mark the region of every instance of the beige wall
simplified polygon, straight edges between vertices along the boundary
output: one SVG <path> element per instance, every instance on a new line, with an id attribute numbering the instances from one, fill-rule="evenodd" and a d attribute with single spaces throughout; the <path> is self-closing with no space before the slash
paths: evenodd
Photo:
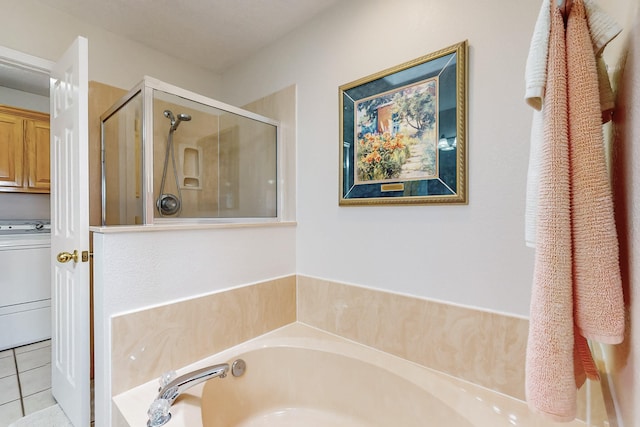
<path id="1" fill-rule="evenodd" d="M 532 110 L 524 102 L 524 68 L 531 35 L 540 6 L 538 1 L 489 0 L 480 2 L 472 0 L 437 1 L 433 0 L 350 0 L 341 2 L 283 39 L 267 47 L 223 74 L 223 101 L 239 106 L 290 85 L 296 84 L 297 168 L 297 272 L 304 275 L 370 286 L 380 289 L 523 316 L 528 315 L 534 252 L 524 244 L 524 206 Z M 469 40 L 468 65 L 468 108 L 469 204 L 465 206 L 339 206 L 339 86 L 463 41 Z"/>
<path id="2" fill-rule="evenodd" d="M 542 1 L 515 2 L 507 0 L 470 1 L 350 0 L 321 15 L 317 19 L 223 74 L 224 100 L 241 103 L 295 82 L 298 94 L 298 190 L 297 273 L 345 283 L 362 284 L 389 291 L 522 316 L 528 316 L 534 251 L 524 248 L 524 200 L 532 112 L 524 103 L 524 68 L 533 28 Z M 407 61 L 465 39 L 469 40 L 469 94 L 468 105 L 469 205 L 452 207 L 383 207 L 350 208 L 338 207 L 338 86 Z M 629 335 L 624 345 L 616 349 L 620 361 L 616 377 L 616 387 L 627 427 L 640 425 L 640 410 L 634 408 L 640 400 L 638 308 L 632 304 L 638 297 L 638 218 L 638 137 L 637 132 L 638 110 L 637 53 L 637 0 L 598 0 L 599 4 L 621 24 L 625 31 L 604 50 L 610 73 L 619 80 L 625 54 L 629 55 L 615 119 L 617 160 L 614 166 L 618 182 L 616 202 L 630 315 Z M 406 31 L 391 39 L 385 31 L 366 31 L 383 27 L 398 19 Z"/>
<path id="3" fill-rule="evenodd" d="M 154 50 L 116 34 L 93 26 L 34 0 L 8 1 L 1 1 L 2 11 L 0 18 L 0 45 L 42 58 L 55 61 L 60 57 L 77 36 L 85 36 L 89 42 L 89 79 L 101 82 L 128 90 L 142 80 L 143 76 L 148 75 L 189 90 L 211 97 L 215 97 L 220 88 L 220 77 L 216 74 L 184 61 L 180 61 L 168 55 Z"/>
<path id="4" fill-rule="evenodd" d="M 613 168 L 616 215 L 621 247 L 621 264 L 627 309 L 627 331 L 625 341 L 620 345 L 608 349 L 609 369 L 613 382 L 613 390 L 619 402 L 620 416 L 626 427 L 640 425 L 640 234 L 640 131 L 638 125 L 640 121 L 640 16 L 637 2 L 627 2 L 627 14 L 628 26 L 616 68 L 617 106 L 614 115 L 614 127 L 615 137 L 613 151 Z"/>

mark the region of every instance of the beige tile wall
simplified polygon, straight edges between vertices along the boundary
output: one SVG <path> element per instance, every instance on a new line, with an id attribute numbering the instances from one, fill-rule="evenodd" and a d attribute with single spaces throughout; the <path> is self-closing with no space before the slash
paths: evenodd
<path id="1" fill-rule="evenodd" d="M 524 368 L 528 323 L 526 319 L 362 287 L 298 275 L 248 286 L 116 317 L 112 321 L 112 370 L 114 395 L 159 376 L 162 372 L 183 366 L 294 321 L 298 321 L 452 375 L 524 401 Z M 606 418 L 600 387 L 596 382 L 592 387 L 592 426 L 602 426 Z M 581 419 L 586 419 L 586 394 L 583 387 L 580 394 L 578 412 Z"/>
<path id="2" fill-rule="evenodd" d="M 302 276 L 298 276 L 298 321 L 329 331 L 412 361 L 518 398 L 523 399 L 524 359 L 528 326 L 527 320 L 417 298 Z"/>
<path id="3" fill-rule="evenodd" d="M 117 394 L 158 377 L 162 372 L 179 368 L 292 322 L 296 321 L 296 276 L 290 276 L 149 309 L 114 317 L 112 321 L 112 395 Z"/>
<path id="4" fill-rule="evenodd" d="M 102 192 L 101 185 L 102 178 L 101 163 L 101 123 L 100 116 L 123 96 L 127 94 L 126 90 L 90 80 L 89 85 L 89 158 L 89 216 L 91 225 L 101 225 L 102 221 L 101 217 L 102 205 L 101 196 Z"/>
<path id="5" fill-rule="evenodd" d="M 367 288 L 298 275 L 297 291 L 298 321 L 339 335 L 428 367 L 474 383 L 524 401 L 525 354 L 529 323 L 526 319 Z M 602 426 L 606 418 L 601 390 L 598 383 L 592 383 L 592 426 Z M 579 393 L 578 412 L 580 419 L 586 419 L 586 391 L 584 386 Z"/>
<path id="6" fill-rule="evenodd" d="M 280 133 L 282 153 L 281 157 L 282 163 L 281 178 L 285 184 L 283 187 L 284 211 L 285 220 L 295 220 L 296 214 L 295 192 L 296 148 L 296 85 L 291 85 L 272 94 L 243 106 L 242 108 L 260 115 L 271 118 L 280 122 Z"/>

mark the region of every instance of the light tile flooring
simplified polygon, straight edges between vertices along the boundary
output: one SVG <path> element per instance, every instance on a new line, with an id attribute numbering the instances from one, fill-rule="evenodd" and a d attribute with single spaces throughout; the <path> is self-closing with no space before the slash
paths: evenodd
<path id="1" fill-rule="evenodd" d="M 23 416 L 53 405 L 56 403 L 51 393 L 51 344 L 48 340 L 0 352 L 0 427 L 5 427 Z"/>

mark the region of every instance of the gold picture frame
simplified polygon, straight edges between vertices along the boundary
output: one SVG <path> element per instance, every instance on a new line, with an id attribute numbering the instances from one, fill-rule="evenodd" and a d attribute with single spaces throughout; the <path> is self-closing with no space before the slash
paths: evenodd
<path id="1" fill-rule="evenodd" d="M 466 118 L 467 80 L 467 40 L 394 67 L 343 85 L 339 87 L 340 145 L 340 178 L 339 205 L 422 204 L 467 204 Z"/>

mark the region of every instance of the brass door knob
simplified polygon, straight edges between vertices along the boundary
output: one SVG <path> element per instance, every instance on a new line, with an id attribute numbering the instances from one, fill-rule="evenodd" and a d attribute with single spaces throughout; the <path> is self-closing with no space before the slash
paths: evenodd
<path id="1" fill-rule="evenodd" d="M 61 263 L 65 263 L 71 261 L 69 260 L 73 260 L 75 264 L 76 263 L 78 262 L 78 251 L 74 250 L 73 254 L 72 254 L 68 252 L 60 252 L 57 256 L 57 261 Z"/>

